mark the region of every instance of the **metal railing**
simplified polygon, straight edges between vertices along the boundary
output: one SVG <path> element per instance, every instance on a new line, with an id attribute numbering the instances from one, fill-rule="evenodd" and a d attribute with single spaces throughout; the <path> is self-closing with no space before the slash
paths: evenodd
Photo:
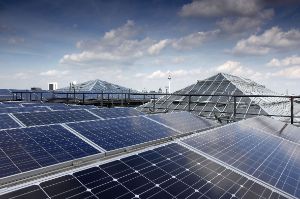
<path id="1" fill-rule="evenodd" d="M 13 100 L 23 100 L 25 94 L 27 97 L 27 101 L 32 101 L 32 95 L 38 96 L 43 101 L 48 99 L 43 96 L 46 94 L 52 94 L 53 96 L 60 95 L 65 95 L 66 103 L 70 100 L 75 99 L 81 104 L 85 104 L 89 100 L 96 100 L 100 101 L 102 107 L 105 100 L 106 101 L 117 100 L 114 96 L 118 96 L 119 100 L 122 100 L 122 105 L 129 105 L 131 100 L 136 100 L 144 103 L 148 102 L 152 106 L 147 108 L 151 108 L 150 112 L 159 112 L 159 109 L 163 109 L 168 111 L 177 110 L 182 110 L 180 109 L 174 109 L 167 107 L 156 107 L 160 97 L 170 97 L 174 96 L 187 98 L 185 111 L 196 111 L 191 108 L 191 104 L 204 103 L 208 102 L 192 101 L 192 97 L 228 97 L 229 101 L 226 102 L 230 104 L 231 99 L 233 99 L 233 108 L 232 112 L 222 111 L 201 111 L 204 112 L 224 114 L 232 114 L 232 118 L 234 121 L 237 117 L 237 115 L 251 115 L 249 116 L 261 115 L 277 117 L 289 118 L 291 124 L 295 124 L 295 118 L 299 118 L 294 115 L 294 107 L 295 101 L 300 101 L 300 96 L 294 96 L 272 95 L 241 95 L 219 94 L 198 94 L 160 93 L 134 93 L 128 92 L 126 93 L 122 92 L 118 93 L 100 92 L 89 93 L 85 92 L 59 92 L 37 91 L 13 91 Z M 283 115 L 275 114 L 273 115 L 256 113 L 258 114 L 248 113 L 243 113 L 237 112 L 238 106 L 237 98 L 278 98 L 285 99 L 290 102 L 290 115 Z M 211 101 L 211 103 L 219 104 L 217 102 Z M 91 98 L 93 95 L 98 97 Z M 90 99 L 86 99 L 88 95 Z M 179 101 L 178 103 L 183 103 Z"/>

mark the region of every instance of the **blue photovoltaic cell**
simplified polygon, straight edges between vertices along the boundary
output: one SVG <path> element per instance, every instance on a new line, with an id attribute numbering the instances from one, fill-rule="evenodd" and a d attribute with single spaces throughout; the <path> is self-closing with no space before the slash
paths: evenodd
<path id="1" fill-rule="evenodd" d="M 194 136 L 183 140 L 183 142 L 238 169 L 282 190 L 289 194 L 298 198 L 300 197 L 300 146 L 291 142 L 266 132 L 265 132 L 236 123 L 232 125 L 228 125 L 221 128 L 212 130 L 208 133 Z"/>
<path id="2" fill-rule="evenodd" d="M 1 105 L 0 103 L 0 108 L 4 108 L 15 107 L 21 107 L 19 103 L 2 103 Z"/>
<path id="3" fill-rule="evenodd" d="M 245 120 L 240 122 L 242 125 L 249 126 L 254 128 L 259 129 L 277 136 L 299 144 L 300 144 L 300 128 L 297 127 L 293 125 L 287 124 L 283 122 L 264 116 L 259 116 L 257 117 Z"/>
<path id="4" fill-rule="evenodd" d="M 0 114 L 0 129 L 2 129 L 17 128 L 21 126 L 16 122 L 7 114 Z"/>
<path id="5" fill-rule="evenodd" d="M 16 113 L 20 112 L 18 113 L 23 112 L 39 112 L 43 111 L 43 112 L 47 111 L 51 111 L 48 108 L 44 107 L 16 107 L 12 108 L 0 108 L 0 113 Z"/>
<path id="6" fill-rule="evenodd" d="M 96 121 L 76 123 L 66 124 L 79 133 L 98 145 L 108 151 L 111 150 L 122 148 L 147 142 L 156 140 L 176 135 L 178 133 L 164 126 L 143 117 L 131 117 L 127 118 L 123 118 L 107 120 Z"/>
<path id="7" fill-rule="evenodd" d="M 207 199 L 234 199 L 238 198 L 253 199 L 282 199 L 286 198 L 277 193 L 230 170 L 208 159 L 177 144 L 171 144 L 134 155 L 115 161 L 83 170 L 75 173 L 71 175 L 67 175 L 40 183 L 39 188 L 35 185 L 2 195 L 0 198 L 5 199 L 12 198 L 17 199 L 22 198 L 45 198 L 46 195 L 53 199 L 56 198 L 88 198 L 131 199 L 135 198 L 146 199 L 194 199 L 198 198 Z"/>
<path id="8" fill-rule="evenodd" d="M 70 122 L 80 121 L 93 120 L 100 119 L 85 110 L 67 110 L 65 111 L 42 112 L 26 113 L 14 113 L 14 116 L 18 118 L 21 122 L 27 126 L 43 125 Z"/>
<path id="9" fill-rule="evenodd" d="M 50 126 L 24 128 L 0 131 L 0 178 L 19 173 L 67 161 L 99 153 L 100 152 L 61 126 L 59 125 L 54 125 Z"/>
<path id="10" fill-rule="evenodd" d="M 146 116 L 165 125 L 166 125 L 171 127 L 184 133 L 191 132 L 203 129 L 206 129 L 216 125 L 217 124 L 204 118 L 202 118 L 195 116 L 188 112 L 175 112 L 173 113 L 162 114 L 150 115 Z"/>
<path id="11" fill-rule="evenodd" d="M 104 119 L 113 118 L 125 117 L 134 116 L 144 115 L 144 113 L 140 112 L 135 109 L 131 108 L 102 108 L 98 109 L 91 109 L 90 111 Z"/>

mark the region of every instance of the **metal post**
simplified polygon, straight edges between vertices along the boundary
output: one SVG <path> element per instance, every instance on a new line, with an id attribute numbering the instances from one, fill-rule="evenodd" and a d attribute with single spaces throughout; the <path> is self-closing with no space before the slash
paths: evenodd
<path id="1" fill-rule="evenodd" d="M 67 95 L 67 105 L 69 102 L 69 93 L 65 94 Z"/>
<path id="2" fill-rule="evenodd" d="M 23 99 L 23 93 L 21 91 L 21 102 Z"/>
<path id="3" fill-rule="evenodd" d="M 130 103 L 130 90 L 129 88 L 128 97 L 128 107 Z"/>
<path id="4" fill-rule="evenodd" d="M 153 112 L 155 112 L 155 102 L 156 104 L 155 94 L 153 94 Z"/>
<path id="5" fill-rule="evenodd" d="M 102 90 L 101 97 L 101 107 L 103 107 L 103 101 L 104 95 Z"/>
<path id="6" fill-rule="evenodd" d="M 32 93 L 30 91 L 30 103 L 32 100 Z"/>
<path id="7" fill-rule="evenodd" d="M 234 101 L 233 114 L 234 122 L 236 119 L 236 98 L 237 97 L 233 96 Z"/>
<path id="8" fill-rule="evenodd" d="M 83 93 L 83 105 L 85 102 L 85 93 Z"/>
<path id="9" fill-rule="evenodd" d="M 43 93 L 41 91 L 40 95 L 41 93 L 41 101 L 43 101 Z"/>
<path id="10" fill-rule="evenodd" d="M 291 124 L 295 123 L 294 122 L 294 107 L 293 109 L 294 101 L 294 97 L 292 97 L 290 98 L 291 102 Z"/>
<path id="11" fill-rule="evenodd" d="M 191 109 L 191 95 L 189 94 L 188 100 L 189 98 L 188 103 L 188 110 L 190 113 Z"/>

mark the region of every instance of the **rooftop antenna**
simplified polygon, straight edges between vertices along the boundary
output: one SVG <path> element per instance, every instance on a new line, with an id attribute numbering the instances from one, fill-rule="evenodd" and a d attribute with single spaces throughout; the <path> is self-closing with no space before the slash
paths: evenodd
<path id="1" fill-rule="evenodd" d="M 168 77 L 169 83 L 169 93 L 171 93 L 171 74 L 170 72 Z"/>

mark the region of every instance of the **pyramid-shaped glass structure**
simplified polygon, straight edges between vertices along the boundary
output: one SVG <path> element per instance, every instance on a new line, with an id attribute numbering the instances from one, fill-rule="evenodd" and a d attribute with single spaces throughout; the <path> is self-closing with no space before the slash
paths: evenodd
<path id="1" fill-rule="evenodd" d="M 189 104 L 189 97 L 185 96 L 163 96 L 157 100 L 155 106 L 153 106 L 153 102 L 150 102 L 141 106 L 138 109 L 144 112 L 169 112 L 185 110 L 189 110 L 198 115 L 216 119 L 219 118 L 231 120 L 234 118 L 233 112 L 234 102 L 233 97 L 221 96 L 192 96 Z M 220 94 L 229 95 L 279 95 L 279 94 L 249 79 L 244 78 L 223 73 L 218 74 L 184 88 L 173 93 L 176 94 L 197 94 L 216 95 Z M 267 115 L 290 115 L 291 104 L 288 98 L 268 97 L 236 97 L 236 120 L 252 117 L 258 114 Z M 300 114 L 300 105 L 295 103 L 294 104 L 294 114 L 296 115 Z M 284 121 L 288 121 L 291 118 L 279 117 L 277 118 Z"/>
<path id="2" fill-rule="evenodd" d="M 66 87 L 58 89 L 55 91 L 62 92 L 73 92 L 75 87 L 75 92 L 86 93 L 87 93 L 86 98 L 93 98 L 97 95 L 92 95 L 93 92 L 94 93 L 130 93 L 128 92 L 134 93 L 138 93 L 138 91 L 118 85 L 107 82 L 102 80 L 96 79 L 97 80 L 92 80 L 77 84 L 73 86 Z M 119 95 L 111 95 L 112 98 L 119 98 L 122 96 L 126 96 L 121 94 Z M 141 96 L 136 95 L 132 95 L 131 98 L 141 98 Z M 90 93 L 91 95 L 87 95 Z"/>

